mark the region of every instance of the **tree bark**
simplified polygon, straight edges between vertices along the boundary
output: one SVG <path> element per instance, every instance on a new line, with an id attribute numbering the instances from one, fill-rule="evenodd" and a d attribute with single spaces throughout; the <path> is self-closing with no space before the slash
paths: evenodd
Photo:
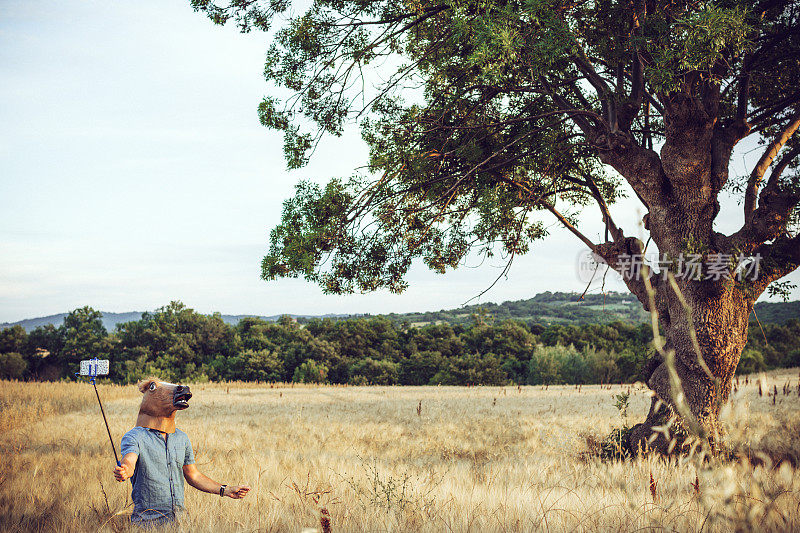
<path id="1" fill-rule="evenodd" d="M 713 452 L 719 451 L 722 429 L 719 422 L 720 410 L 729 397 L 736 368 L 747 339 L 749 315 L 754 304 L 747 283 L 730 279 L 699 281 L 675 280 L 686 304 L 669 283 L 659 284 L 656 289 L 656 299 L 660 323 L 665 339 L 664 351 L 674 351 L 673 368 L 680 382 L 677 388 L 671 376 L 670 363 L 661 356 L 655 357 L 647 368 L 647 383 L 654 393 L 649 413 L 645 421 L 632 429 L 630 436 L 631 449 L 636 452 L 646 449 L 669 453 L 691 432 L 707 438 Z M 680 401 L 690 413 L 691 421 L 680 415 Z M 661 429 L 670 418 L 675 422 L 667 433 Z"/>

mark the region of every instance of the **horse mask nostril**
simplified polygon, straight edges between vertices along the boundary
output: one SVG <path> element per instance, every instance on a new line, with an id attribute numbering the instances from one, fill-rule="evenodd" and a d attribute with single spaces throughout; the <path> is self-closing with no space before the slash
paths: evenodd
<path id="1" fill-rule="evenodd" d="M 190 387 L 181 385 L 176 385 L 174 396 L 176 399 L 187 400 L 191 398 L 192 394 L 190 391 Z"/>

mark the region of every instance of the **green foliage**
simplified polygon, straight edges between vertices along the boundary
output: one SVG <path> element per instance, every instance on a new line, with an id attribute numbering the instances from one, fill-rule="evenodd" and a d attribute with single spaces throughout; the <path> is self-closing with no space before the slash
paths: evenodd
<path id="1" fill-rule="evenodd" d="M 736 373 L 747 373 L 771 369 L 771 368 L 797 366 L 791 354 L 798 348 L 800 336 L 800 319 L 792 318 L 781 324 L 764 324 L 760 326 L 752 321 L 749 326 L 748 342 L 744 350 Z"/>
<path id="2" fill-rule="evenodd" d="M 398 364 L 391 361 L 376 361 L 369 357 L 353 364 L 351 368 L 351 380 L 355 377 L 363 377 L 366 383 L 373 385 L 393 385 L 398 383 Z"/>
<path id="3" fill-rule="evenodd" d="M 613 429 L 610 434 L 605 437 L 601 443 L 600 452 L 600 458 L 604 460 L 623 460 L 631 457 L 632 455 L 629 439 L 632 428 L 624 426 L 622 427 Z"/>
<path id="4" fill-rule="evenodd" d="M 61 328 L 64 341 L 61 353 L 61 362 L 67 365 L 76 366 L 82 360 L 90 359 L 96 357 L 100 359 L 106 359 L 110 349 L 107 339 L 107 332 L 101 321 L 101 313 L 87 306 L 70 312 L 65 319 Z"/>
<path id="5" fill-rule="evenodd" d="M 627 418 L 630 396 L 630 392 L 622 392 L 614 396 L 615 401 L 615 405 L 621 417 L 627 426 Z"/>
<path id="6" fill-rule="evenodd" d="M 351 195 L 346 192 L 341 182 L 334 179 L 323 189 L 312 183 L 302 181 L 296 185 L 296 196 L 284 202 L 283 223 L 272 230 L 270 253 L 262 261 L 262 276 L 266 281 L 280 277 L 301 275 L 321 284 L 327 292 L 343 292 L 335 285 L 338 278 L 316 272 L 316 267 L 324 253 L 338 246 L 348 250 L 347 260 L 357 260 L 359 255 L 368 251 L 360 248 L 353 238 L 346 235 L 340 229 L 347 216 L 347 207 L 352 201 Z M 340 265 L 332 268 L 344 268 L 344 262 Z"/>
<path id="7" fill-rule="evenodd" d="M 399 380 L 402 385 L 426 385 L 431 384 L 432 378 L 440 371 L 444 364 L 444 360 L 440 352 L 434 351 L 412 352 L 409 357 L 402 359 L 399 364 Z"/>
<path id="8" fill-rule="evenodd" d="M 622 460 L 632 457 L 632 452 L 629 439 L 632 428 L 628 426 L 628 422 L 627 418 L 630 396 L 630 392 L 623 392 L 614 396 L 615 406 L 619 412 L 622 423 L 621 427 L 615 428 L 602 440 L 600 448 L 600 458 L 604 460 Z"/>
<path id="9" fill-rule="evenodd" d="M 307 360 L 295 369 L 292 379 L 293 382 L 310 383 L 325 383 L 327 379 L 328 370 L 326 366 L 318 363 L 312 360 Z"/>
<path id="10" fill-rule="evenodd" d="M 628 374 L 622 373 L 617 362 L 628 353 L 622 356 L 602 350 L 596 350 L 592 345 L 585 345 L 579 350 L 572 344 L 566 346 L 557 342 L 547 346 L 538 345 L 533 352 L 528 365 L 527 382 L 533 385 L 598 383 L 629 381 L 637 379 L 641 365 L 631 368 Z M 602 344 L 602 338 L 596 338 L 597 343 Z"/>
<path id="11" fill-rule="evenodd" d="M 294 197 L 285 203 L 281 224 L 272 231 L 270 249 L 262 264 L 263 279 L 302 276 L 319 284 L 326 292 L 341 293 L 387 288 L 398 293 L 407 287 L 403 278 L 414 258 L 420 258 L 437 273 L 457 266 L 474 246 L 488 257 L 498 251 L 511 256 L 527 252 L 531 242 L 548 234 L 544 225 L 532 215 L 543 208 L 542 198 L 585 205 L 590 197 L 584 175 L 589 172 L 610 203 L 618 196 L 615 179 L 604 173 L 601 165 L 587 157 L 591 153 L 562 127 L 548 102 L 530 92 L 513 90 L 521 81 L 563 69 L 578 48 L 573 30 L 547 2 L 455 2 L 410 4 L 390 1 L 315 1 L 304 14 L 290 15 L 277 31 L 263 72 L 267 80 L 294 93 L 286 102 L 270 95 L 259 104 L 258 115 L 263 126 L 283 131 L 286 162 L 291 169 L 304 165 L 321 134 L 340 135 L 347 120 L 356 113 L 355 101 L 368 102 L 361 124 L 363 137 L 370 146 L 369 174 L 384 176 L 376 181 L 364 176 L 331 180 L 325 188 L 301 182 Z M 220 6 L 206 0 L 193 0 L 192 5 L 220 25 L 232 20 L 244 31 L 267 28 L 287 6 L 266 1 Z M 401 55 L 398 78 L 417 76 L 423 83 L 416 102 L 405 102 L 400 95 L 405 81 L 372 92 L 368 83 L 357 83 L 371 62 Z M 349 93 L 355 85 L 370 94 Z M 376 22 L 361 24 L 362 17 Z M 312 123 L 318 131 L 305 130 Z"/>
<path id="12" fill-rule="evenodd" d="M 0 353 L 0 379 L 11 379 L 18 380 L 23 378 L 26 372 L 28 364 L 24 357 L 19 353 L 12 352 L 8 353 Z"/>
<path id="13" fill-rule="evenodd" d="M 786 366 L 791 367 L 800 367 L 800 348 L 798 348 L 793 350 L 787 355 L 786 360 L 782 363 Z"/>
<path id="14" fill-rule="evenodd" d="M 790 320 L 800 317 L 800 300 L 796 301 L 780 303 L 781 302 L 760 302 L 755 305 L 754 312 L 750 318 L 751 322 L 756 322 L 756 316 L 762 324 L 774 323 L 772 324 L 785 324 Z"/>
<path id="15" fill-rule="evenodd" d="M 126 353 L 131 351 L 134 358 L 144 355 L 146 360 L 153 363 L 154 367 L 160 369 L 159 375 L 167 380 L 194 379 L 206 379 L 212 376 L 219 378 L 228 378 L 212 371 L 208 362 L 217 356 L 229 356 L 238 352 L 239 347 L 233 330 L 223 322 L 218 314 L 208 316 L 196 313 L 179 302 L 173 302 L 151 313 L 144 313 L 141 320 L 118 325 L 114 338 L 117 343 L 115 354 L 121 354 L 123 359 L 127 359 Z"/>
<path id="16" fill-rule="evenodd" d="M 793 283 L 788 280 L 785 281 L 781 282 L 778 281 L 774 282 L 767 287 L 767 292 L 771 297 L 777 296 L 781 298 L 784 302 L 788 302 L 790 298 L 791 291 L 798 287 Z"/>
<path id="17" fill-rule="evenodd" d="M 743 350 L 737 370 L 737 373 L 746 374 L 761 372 L 767 369 L 762 352 L 759 350 L 749 348 L 744 350 Z"/>
<path id="18" fill-rule="evenodd" d="M 532 356 L 529 363 L 528 378 L 528 383 L 534 385 L 545 384 L 545 385 L 561 383 L 562 362 L 566 357 L 576 352 L 573 346 L 566 347 L 560 346 L 554 346 L 542 347 L 536 350 Z"/>
<path id="19" fill-rule="evenodd" d="M 487 315 L 476 321 L 452 325 L 445 323 L 414 327 L 388 317 L 366 317 L 343 320 L 315 319 L 304 325 L 285 315 L 275 322 L 246 317 L 233 326 L 225 324 L 218 315 L 201 315 L 176 301 L 135 321 L 120 324 L 110 335 L 98 326 L 99 313 L 88 308 L 78 309 L 65 318 L 65 325 L 39 327 L 26 334 L 22 328 L 10 328 L 0 331 L 0 344 L 15 351 L 0 354 L 0 374 L 13 379 L 59 379 L 72 376 L 77 369 L 72 352 L 81 349 L 90 356 L 101 348 L 111 363 L 111 380 L 129 384 L 151 374 L 170 381 L 238 380 L 267 382 L 284 381 L 394 385 L 463 385 L 619 383 L 638 380 L 641 368 L 652 350 L 650 325 L 635 326 L 619 322 L 605 324 L 534 326 L 515 320 L 494 321 Z M 779 367 L 800 366 L 800 321 L 795 318 L 778 323 L 750 324 L 749 338 L 737 372 L 755 372 Z M 547 300 L 561 296 L 546 294 L 535 299 Z"/>
<path id="20" fill-rule="evenodd" d="M 651 85 L 658 92 L 680 91 L 683 87 L 687 74 L 694 72 L 704 73 L 719 84 L 723 77 L 719 75 L 715 65 L 723 57 L 730 57 L 735 60 L 751 47 L 750 37 L 754 29 L 751 23 L 755 22 L 747 9 L 739 5 L 728 7 L 709 2 L 700 4 L 698 9 L 670 21 L 671 15 L 665 13 L 663 17 L 650 18 L 644 29 L 645 43 L 650 36 L 655 37 L 647 44 L 654 60 L 647 68 Z"/>
<path id="21" fill-rule="evenodd" d="M 493 354 L 487 354 L 483 356 L 471 354 L 465 357 L 450 360 L 430 379 L 430 384 L 443 385 L 503 385 L 507 383 L 507 377 L 501 366 L 499 358 Z"/>
<path id="22" fill-rule="evenodd" d="M 17 325 L 0 330 L 0 353 L 18 352 L 22 352 L 25 350 L 27 342 L 27 335 L 23 327 L 19 325 Z"/>
<path id="23" fill-rule="evenodd" d="M 233 23 L 244 33 L 253 29 L 274 32 L 263 73 L 273 91 L 257 108 L 261 124 L 284 133 L 284 153 L 289 169 L 305 165 L 323 135 L 341 135 L 347 123 L 358 123 L 371 154 L 363 173 L 346 179 L 332 178 L 325 187 L 302 181 L 284 207 L 281 222 L 271 233 L 269 251 L 261 266 L 264 280 L 302 276 L 331 293 L 406 289 L 405 275 L 415 259 L 439 273 L 458 267 L 471 252 L 488 258 L 499 253 L 507 261 L 530 250 L 531 244 L 549 233 L 537 213 L 554 207 L 574 209 L 567 217 L 575 222 L 578 211 L 601 196 L 609 205 L 622 195 L 619 177 L 607 172 L 599 159 L 611 138 L 624 134 L 624 143 L 649 149 L 686 125 L 669 111 L 685 102 L 714 114 L 712 123 L 722 128 L 737 122 L 738 87 L 743 77 L 749 79 L 753 132 L 769 138 L 788 120 L 800 79 L 797 13 L 791 1 L 764 5 L 751 0 L 678 1 L 655 5 L 608 0 L 596 2 L 564 2 L 560 0 L 446 0 L 442 2 L 385 0 L 316 0 L 294 11 L 287 0 L 225 1 L 191 0 L 191 5 L 217 24 Z"/>
<path id="24" fill-rule="evenodd" d="M 508 301 L 499 304 L 491 303 L 469 305 L 454 309 L 431 312 L 423 312 L 386 315 L 398 325 L 404 321 L 418 325 L 442 322 L 446 322 L 451 325 L 469 325 L 475 322 L 502 322 L 508 320 L 527 322 L 530 330 L 536 324 L 602 324 L 620 322 L 637 325 L 649 321 L 649 316 L 635 297 L 629 294 L 610 292 L 603 294 L 587 294 L 579 301 L 579 293 L 554 292 L 547 291 L 527 300 Z"/>
<path id="25" fill-rule="evenodd" d="M 33 329 L 28 336 L 28 348 L 25 352 L 29 360 L 28 376 L 35 379 L 44 379 L 48 380 L 61 378 L 64 374 L 69 375 L 77 370 L 66 370 L 60 356 L 64 343 L 64 331 L 62 327 L 57 328 L 51 324 Z"/>
<path id="26" fill-rule="evenodd" d="M 239 357 L 245 361 L 243 375 L 236 378 L 249 381 L 275 382 L 283 380 L 284 370 L 283 360 L 273 351 L 265 349 L 259 351 L 249 350 L 245 350 Z"/>

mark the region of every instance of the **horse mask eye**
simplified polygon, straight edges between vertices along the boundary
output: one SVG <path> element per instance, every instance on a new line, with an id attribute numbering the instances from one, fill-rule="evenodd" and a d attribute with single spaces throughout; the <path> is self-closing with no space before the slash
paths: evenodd
<path id="1" fill-rule="evenodd" d="M 154 391 L 156 389 L 156 385 L 155 382 L 151 382 L 149 386 L 149 390 L 152 391 Z"/>

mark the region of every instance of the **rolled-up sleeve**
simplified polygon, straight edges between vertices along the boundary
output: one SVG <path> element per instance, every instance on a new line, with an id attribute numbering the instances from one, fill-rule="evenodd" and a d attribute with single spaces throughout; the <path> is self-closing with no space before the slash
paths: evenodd
<path id="1" fill-rule="evenodd" d="M 135 437 L 131 431 L 122 436 L 121 443 L 121 452 L 122 458 L 129 453 L 134 453 L 138 455 L 140 454 L 139 445 Z"/>
<path id="2" fill-rule="evenodd" d="M 185 452 L 184 465 L 194 464 L 195 460 L 191 443 L 187 437 L 186 441 Z"/>

